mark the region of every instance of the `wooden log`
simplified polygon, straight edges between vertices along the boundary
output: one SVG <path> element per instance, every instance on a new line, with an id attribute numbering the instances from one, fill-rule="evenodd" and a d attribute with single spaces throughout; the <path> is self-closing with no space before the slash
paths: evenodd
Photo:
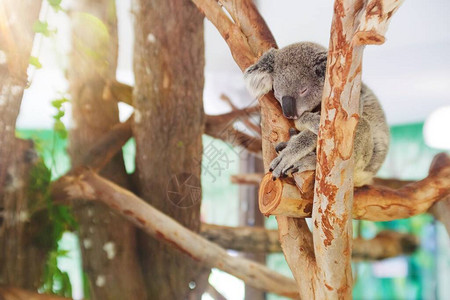
<path id="1" fill-rule="evenodd" d="M 435 157 L 447 157 L 442 161 L 440 169 L 435 172 L 430 172 L 429 176 L 422 180 L 405 185 L 398 189 L 393 189 L 381 186 L 367 186 L 359 187 L 354 190 L 353 218 L 374 221 L 388 221 L 398 219 L 406 218 L 426 212 L 434 203 L 444 199 L 450 195 L 450 160 L 446 154 L 440 154 Z M 266 174 L 261 183 L 259 202 L 261 212 L 266 215 L 277 215 L 290 216 L 300 218 L 311 217 L 311 211 L 309 208 L 314 204 L 312 198 L 305 197 L 297 190 L 295 185 L 290 180 L 279 180 L 273 181 L 270 174 Z"/>
<path id="2" fill-rule="evenodd" d="M 293 181 L 287 180 L 283 180 L 278 179 L 274 181 L 271 173 L 266 174 L 261 183 L 259 191 L 259 203 L 260 211 L 266 216 L 272 215 L 292 217 L 299 217 L 299 215 L 310 216 L 312 212 L 312 200 L 310 196 L 310 201 L 299 201 L 299 199 L 303 199 L 301 193 Z"/>

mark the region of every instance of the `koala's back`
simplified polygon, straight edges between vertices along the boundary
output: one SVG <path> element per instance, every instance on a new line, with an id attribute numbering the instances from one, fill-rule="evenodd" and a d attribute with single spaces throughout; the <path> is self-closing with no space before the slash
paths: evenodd
<path id="1" fill-rule="evenodd" d="M 356 134 L 355 139 L 355 144 L 362 144 L 368 149 L 359 150 L 361 153 L 355 153 L 357 162 L 358 161 L 366 162 L 360 166 L 358 171 L 358 164 L 355 169 L 355 185 L 359 186 L 361 185 L 370 183 L 370 180 L 380 168 L 386 157 L 389 145 L 389 128 L 387 124 L 385 116 L 380 103 L 372 91 L 364 84 L 362 83 L 360 100 L 360 104 L 362 112 L 360 121 L 361 125 L 368 124 L 372 141 L 367 144 L 367 132 L 363 135 Z M 366 159 L 362 157 L 367 150 L 369 150 L 370 153 Z M 366 180 L 365 171 L 370 179 Z"/>

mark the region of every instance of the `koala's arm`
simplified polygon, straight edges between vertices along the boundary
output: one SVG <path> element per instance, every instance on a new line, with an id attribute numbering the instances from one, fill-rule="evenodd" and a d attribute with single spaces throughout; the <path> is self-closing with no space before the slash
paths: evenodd
<path id="1" fill-rule="evenodd" d="M 315 169 L 316 160 L 315 152 L 317 141 L 317 136 L 313 131 L 305 130 L 291 137 L 291 139 L 287 142 L 286 146 L 274 160 L 270 163 L 270 170 L 274 178 L 284 177 L 295 172 L 301 172 Z"/>
<path id="2" fill-rule="evenodd" d="M 299 119 L 295 120 L 295 126 L 297 130 L 301 131 L 308 130 L 312 132 L 317 135 L 318 135 L 319 128 L 320 124 L 320 116 L 319 112 L 306 112 L 301 115 Z"/>

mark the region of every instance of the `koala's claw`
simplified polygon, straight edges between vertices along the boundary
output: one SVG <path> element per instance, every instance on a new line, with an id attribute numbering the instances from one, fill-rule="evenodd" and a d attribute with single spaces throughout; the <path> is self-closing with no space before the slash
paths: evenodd
<path id="1" fill-rule="evenodd" d="M 275 147 L 275 151 L 278 153 L 280 152 L 287 147 L 287 142 L 281 142 Z"/>
<path id="2" fill-rule="evenodd" d="M 315 153 L 311 153 L 304 157 L 299 157 L 288 153 L 282 152 L 279 156 L 272 161 L 270 168 L 274 180 L 277 178 L 284 178 L 288 176 L 292 176 L 295 173 L 301 172 L 309 170 L 314 170 L 316 161 Z"/>

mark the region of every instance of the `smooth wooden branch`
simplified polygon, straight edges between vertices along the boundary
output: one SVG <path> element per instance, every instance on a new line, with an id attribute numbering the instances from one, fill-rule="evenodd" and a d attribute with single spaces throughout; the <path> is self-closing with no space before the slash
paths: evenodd
<path id="1" fill-rule="evenodd" d="M 252 122 L 247 118 L 243 118 L 238 120 L 242 121 L 250 130 L 251 130 L 259 135 L 261 135 L 261 129 L 260 124 L 256 124 Z M 220 95 L 220 99 L 227 103 L 230 107 L 231 107 L 232 111 L 240 111 L 240 109 L 234 105 L 234 104 L 228 96 L 224 94 Z M 255 106 L 249 107 L 248 108 L 244 108 L 244 110 L 249 111 L 255 109 L 254 111 L 259 113 L 260 112 L 259 105 Z"/>
<path id="2" fill-rule="evenodd" d="M 234 128 L 233 123 L 238 120 L 242 120 L 246 126 L 251 126 L 252 123 L 248 120 L 251 114 L 254 114 L 259 111 L 259 106 L 255 106 L 242 109 L 237 109 L 233 106 L 231 112 L 219 115 L 206 115 L 205 134 L 220 139 L 233 145 L 242 147 L 253 153 L 261 154 L 262 146 L 262 142 L 261 138 L 250 135 Z M 253 133 L 257 134 L 261 131 L 258 129 Z M 250 128 L 253 130 L 257 128 Z"/>
<path id="3" fill-rule="evenodd" d="M 209 224 L 202 224 L 201 231 L 202 236 L 224 248 L 249 253 L 276 253 L 282 251 L 280 243 L 278 239 L 278 230 L 268 230 L 263 228 L 249 227 L 232 227 Z M 400 233 L 392 231 L 382 231 L 371 239 L 367 239 L 357 238 L 353 240 L 352 257 L 355 260 L 379 260 L 387 258 L 410 254 L 418 248 L 419 242 L 415 236 L 407 233 Z"/>
<path id="4" fill-rule="evenodd" d="M 241 257 L 230 256 L 226 250 L 184 227 L 171 218 L 165 215 L 132 193 L 90 171 L 86 170 L 76 176 L 67 176 L 60 179 L 54 184 L 52 194 L 59 198 L 66 197 L 73 199 L 84 199 L 97 200 L 106 204 L 150 235 L 173 246 L 193 259 L 198 261 L 208 267 L 220 269 L 243 280 L 247 284 L 262 290 L 297 299 L 298 293 L 293 280 L 270 270 L 264 266 Z"/>
<path id="5" fill-rule="evenodd" d="M 430 211 L 434 216 L 438 220 L 444 225 L 446 229 L 449 236 L 450 236 L 450 194 L 440 201 L 434 204 Z M 430 169 L 430 174 L 438 173 L 446 166 L 450 165 L 450 156 L 443 153 L 440 154 L 436 155 L 431 164 Z"/>
<path id="6" fill-rule="evenodd" d="M 103 99 L 108 100 L 108 99 L 113 100 L 117 102 L 122 102 L 127 104 L 131 106 L 133 106 L 133 87 L 129 85 L 116 81 L 110 81 L 106 83 L 106 84 L 103 91 Z"/>
<path id="7" fill-rule="evenodd" d="M 404 185 L 397 189 L 374 185 L 359 187 L 354 190 L 353 213 L 353 218 L 374 221 L 386 221 L 411 217 L 418 214 L 425 213 L 434 203 L 444 199 L 450 195 L 450 161 L 447 155 L 443 154 L 438 154 L 435 159 L 440 165 L 440 169 L 435 172 L 431 172 L 427 177 L 422 180 Z M 260 210 L 266 215 L 279 215 L 290 216 L 300 218 L 310 217 L 313 203 L 313 199 L 303 197 L 292 182 L 279 180 L 273 181 L 271 175 L 267 174 L 263 179 L 260 186 L 259 197 Z M 390 181 L 384 181 L 386 184 Z"/>
<path id="8" fill-rule="evenodd" d="M 263 173 L 242 173 L 240 174 L 235 174 L 230 177 L 231 182 L 235 184 L 250 184 L 259 186 L 265 174 Z M 410 180 L 404 180 L 389 178 L 390 179 L 380 178 L 374 178 L 373 185 L 387 187 L 393 189 L 397 189 L 406 185 L 415 182 Z"/>

